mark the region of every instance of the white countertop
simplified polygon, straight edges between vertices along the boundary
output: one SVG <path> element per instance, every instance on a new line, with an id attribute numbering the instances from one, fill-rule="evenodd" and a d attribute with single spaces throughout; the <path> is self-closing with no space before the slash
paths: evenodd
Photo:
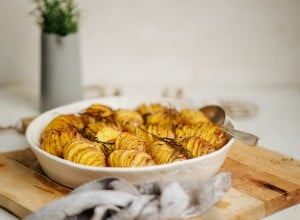
<path id="1" fill-rule="evenodd" d="M 295 158 L 300 159 L 300 148 L 299 144 L 300 124 L 300 88 L 296 86 L 231 86 L 212 88 L 205 85 L 199 88 L 186 89 L 184 96 L 190 99 L 196 103 L 201 103 L 204 101 L 218 103 L 222 100 L 227 102 L 245 104 L 248 106 L 256 108 L 256 112 L 248 118 L 239 119 L 235 119 L 237 127 L 242 130 L 254 133 L 260 137 L 260 141 L 259 145 L 277 151 L 281 153 Z M 30 88 L 18 85 L 11 85 L 0 88 L 0 126 L 3 126 L 15 124 L 20 118 L 32 116 L 38 114 L 37 95 Z M 0 133 L 0 152 L 11 151 L 19 149 L 23 149 L 28 146 L 24 137 L 12 131 Z M 266 218 L 267 220 L 292 219 L 298 219 L 300 215 L 300 204 L 274 214 Z M 160 95 L 162 90 L 155 89 L 145 86 L 130 86 L 122 89 L 122 94 L 127 95 L 134 95 L 137 90 L 141 91 L 140 95 L 147 94 L 150 90 L 152 95 Z M 0 209 L 0 219 L 12 220 L 17 218 L 3 209 Z M 170 89 L 170 94 L 174 91 Z"/>

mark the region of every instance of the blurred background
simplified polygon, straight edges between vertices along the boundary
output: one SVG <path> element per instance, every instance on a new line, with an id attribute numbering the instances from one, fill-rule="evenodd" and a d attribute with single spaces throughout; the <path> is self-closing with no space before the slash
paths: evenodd
<path id="1" fill-rule="evenodd" d="M 85 89 L 85 97 L 119 94 L 132 95 L 137 94 L 179 96 L 191 99 L 196 102 L 218 102 L 227 107 L 240 129 L 250 131 L 261 137 L 260 145 L 300 159 L 299 137 L 300 129 L 300 46 L 300 0 L 209 0 L 77 0 L 81 12 L 80 27 L 80 41 L 82 76 L 82 85 Z M 34 1 L 28 0 L 0 0 L 0 105 L 4 114 L 0 114 L 0 122 L 6 124 L 14 123 L 20 118 L 37 112 L 40 80 L 40 29 L 30 12 L 35 8 Z M 272 216 L 272 220 L 285 218 L 295 219 L 300 210 L 298 205 L 282 215 Z"/>
<path id="2" fill-rule="evenodd" d="M 269 86 L 300 86 L 300 0 L 230 0 L 226 1 L 218 0 L 207 1 L 195 0 L 153 0 L 149 1 L 141 0 L 77 0 L 82 15 L 80 27 L 83 85 L 102 84 L 123 87 L 129 86 L 144 88 L 140 85 L 155 86 L 155 90 L 165 86 L 181 87 L 187 90 L 203 86 L 212 86 L 216 88 L 221 85 L 240 87 L 252 85 Z M 34 18 L 30 13 L 34 7 L 33 1 L 28 0 L 1 1 L 0 14 L 0 78 L 1 86 L 5 83 L 26 83 L 32 89 L 37 88 L 39 83 L 40 53 L 40 30 Z"/>

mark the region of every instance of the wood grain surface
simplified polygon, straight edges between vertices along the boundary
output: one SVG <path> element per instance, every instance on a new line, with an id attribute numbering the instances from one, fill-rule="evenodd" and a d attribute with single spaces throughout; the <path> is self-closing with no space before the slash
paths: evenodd
<path id="1" fill-rule="evenodd" d="M 208 212 L 204 215 L 194 219 L 259 219 L 264 217 L 300 202 L 300 161 L 266 149 L 262 147 L 254 147 L 248 146 L 236 141 L 230 151 L 221 171 L 231 172 L 232 181 L 232 187 L 224 197 Z M 68 194 L 72 190 L 56 183 L 44 175 L 33 153 L 29 150 L 0 154 L 0 206 L 5 208 L 21 218 L 37 210 L 41 207 L 56 199 Z"/>

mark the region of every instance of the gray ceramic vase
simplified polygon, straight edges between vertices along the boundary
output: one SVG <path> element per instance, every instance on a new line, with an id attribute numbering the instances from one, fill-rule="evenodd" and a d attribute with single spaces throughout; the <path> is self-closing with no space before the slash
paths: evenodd
<path id="1" fill-rule="evenodd" d="M 78 33 L 68 35 L 63 37 L 53 34 L 42 33 L 41 46 L 41 90 L 40 111 L 43 112 L 52 108 L 79 100 L 82 98 L 81 71 L 80 64 L 79 41 Z"/>

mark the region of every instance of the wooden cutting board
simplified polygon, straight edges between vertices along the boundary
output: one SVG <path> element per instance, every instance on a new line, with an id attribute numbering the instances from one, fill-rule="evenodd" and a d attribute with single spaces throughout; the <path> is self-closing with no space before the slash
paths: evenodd
<path id="1" fill-rule="evenodd" d="M 221 170 L 226 171 L 231 173 L 232 181 L 232 187 L 224 197 L 208 212 L 204 215 L 196 219 L 258 219 L 264 217 L 300 202 L 300 161 L 266 149 L 261 147 L 250 147 L 239 142 L 235 142 Z M 0 154 L 0 205 L 21 218 L 35 211 L 41 207 L 58 198 L 66 195 L 72 190 L 54 182 L 43 174 L 35 157 L 30 150 Z"/>

